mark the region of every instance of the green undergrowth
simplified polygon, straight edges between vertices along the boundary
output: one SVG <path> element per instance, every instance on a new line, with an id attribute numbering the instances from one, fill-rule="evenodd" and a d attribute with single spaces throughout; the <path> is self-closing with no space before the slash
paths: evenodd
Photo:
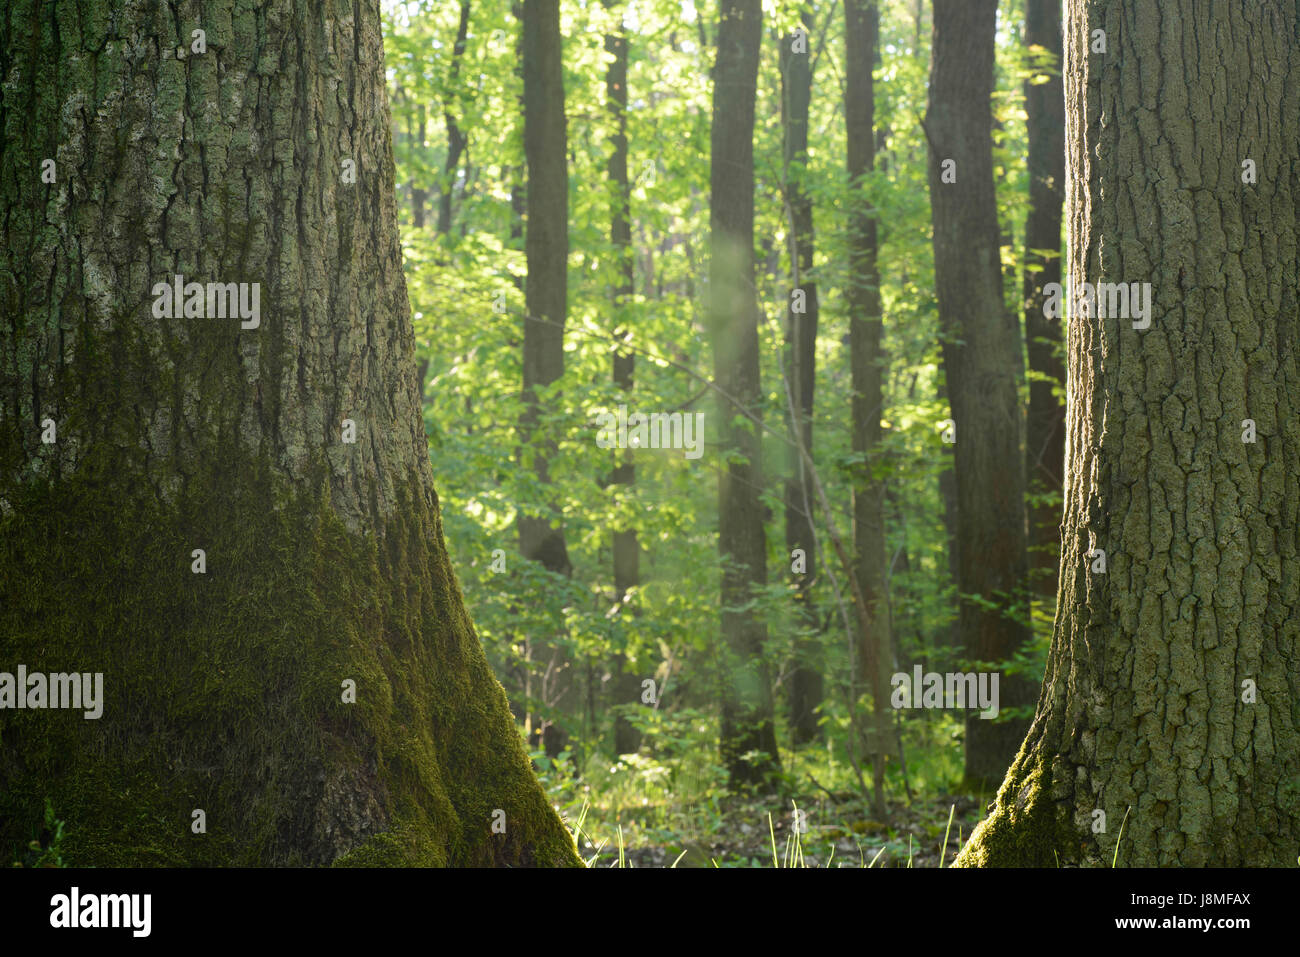
<path id="1" fill-rule="evenodd" d="M 832 722 L 826 724 L 824 741 L 782 751 L 783 772 L 771 793 L 735 793 L 728 791 L 726 770 L 717 756 L 717 717 L 706 710 L 684 708 L 674 711 L 631 711 L 643 736 L 640 750 L 613 758 L 599 750 L 566 752 L 554 760 L 537 751 L 533 756 L 541 778 L 576 838 L 580 854 L 589 867 L 925 867 L 948 866 L 980 817 L 989 794 L 961 791 L 962 762 L 959 718 L 940 713 L 905 728 L 911 801 L 896 759 L 886 769 L 886 813 L 878 816 L 872 808 L 869 764 L 864 767 L 869 789 L 864 793 Z"/>

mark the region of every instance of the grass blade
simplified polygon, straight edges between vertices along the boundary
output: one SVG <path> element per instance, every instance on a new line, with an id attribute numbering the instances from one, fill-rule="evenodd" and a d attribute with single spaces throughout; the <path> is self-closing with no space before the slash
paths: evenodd
<path id="1" fill-rule="evenodd" d="M 939 865 L 940 869 L 944 867 L 946 859 L 946 849 L 955 810 L 955 804 L 950 805 L 950 814 L 945 832 Z"/>

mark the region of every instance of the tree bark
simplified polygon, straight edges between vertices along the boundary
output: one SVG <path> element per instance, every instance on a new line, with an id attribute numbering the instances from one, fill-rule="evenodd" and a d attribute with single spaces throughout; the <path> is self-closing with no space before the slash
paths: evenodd
<path id="1" fill-rule="evenodd" d="M 1066 22 L 1066 117 L 1070 281 L 1151 283 L 1149 328 L 1134 328 L 1134 319 L 1072 314 L 1068 326 L 1069 394 L 1061 582 L 1054 636 L 1037 715 L 988 819 L 978 826 L 958 863 L 990 866 L 1111 863 L 1117 846 L 1121 866 L 1294 866 L 1300 823 L 1297 647 L 1300 576 L 1296 531 L 1300 498 L 1300 373 L 1297 369 L 1300 166 L 1300 44 L 1295 43 L 1300 6 L 1295 0 L 1217 8 L 1188 0 L 1152 5 L 1139 0 L 1069 1 Z M 1096 31 L 1104 31 L 1106 52 L 1092 52 Z M 1107 552 L 1105 573 L 1095 572 L 1097 548 Z M 1097 810 L 1105 813 L 1105 831 L 1094 834 Z"/>
<path id="2" fill-rule="evenodd" d="M 559 0 L 523 0 L 524 135 L 527 172 L 525 245 L 527 265 L 523 354 L 523 395 L 525 410 L 520 422 L 521 466 L 532 468 L 543 486 L 550 484 L 549 462 L 556 449 L 552 438 L 537 435 L 542 410 L 537 390 L 560 380 L 564 370 L 563 335 L 567 309 L 568 208 L 567 140 L 562 66 Z M 555 678 L 555 686 L 543 694 L 557 704 L 545 706 L 533 731 L 540 729 L 546 752 L 554 758 L 563 748 L 569 735 L 558 722 L 558 713 L 574 696 L 571 663 L 559 637 L 564 625 L 557 621 L 554 635 L 531 636 L 535 663 Z M 520 551 L 525 559 L 539 562 L 546 570 L 568 576 L 572 570 L 564 535 L 553 504 L 543 506 L 551 514 L 534 515 L 521 511 L 518 520 Z"/>
<path id="3" fill-rule="evenodd" d="M 873 0 L 845 0 L 845 104 L 848 177 L 857 192 L 850 207 L 850 281 L 847 295 L 850 324 L 850 358 L 852 387 L 853 451 L 866 459 L 854 465 L 853 494 L 854 570 L 864 603 L 855 610 L 863 618 L 862 642 L 871 642 L 875 648 L 859 647 L 856 660 L 861 686 L 871 693 L 873 781 L 878 811 L 883 811 L 883 779 L 888 725 L 885 704 L 889 697 L 886 671 L 892 658 L 890 639 L 891 628 L 887 590 L 883 476 L 876 474 L 882 436 L 881 417 L 884 399 L 885 358 L 882 347 L 883 320 L 881 303 L 876 213 L 862 187 L 862 179 L 873 170 L 875 154 L 873 70 L 878 32 L 878 13 Z"/>
<path id="4" fill-rule="evenodd" d="M 0 709 L 0 846 L 22 839 L 47 795 L 69 827 L 64 856 L 75 865 L 370 864 L 578 864 L 571 840 L 530 770 L 502 690 L 488 668 L 448 558 L 415 386 L 413 331 L 398 242 L 392 146 L 378 2 L 364 2 L 337 19 L 285 1 L 252 8 L 214 0 L 192 19 L 175 20 L 169 5 L 120 4 L 112 17 L 15 0 L 0 27 L 5 147 L 0 157 L 0 370 L 0 658 L 34 668 L 103 674 L 102 716 Z M 249 321 L 205 313 L 215 302 L 194 297 L 202 316 L 160 317 L 159 294 L 180 274 L 186 283 L 248 283 Z M 43 159 L 55 159 L 56 181 L 42 182 Z M 44 419 L 56 424 L 55 442 L 41 442 Z M 194 809 L 205 811 L 206 833 L 193 832 Z"/>
<path id="5" fill-rule="evenodd" d="M 610 240 L 616 251 L 618 280 L 610 290 L 615 321 L 614 336 L 623 339 L 629 332 L 622 318 L 634 293 L 634 266 L 630 217 L 631 189 L 628 171 L 627 90 L 629 55 L 628 38 L 620 21 L 618 30 L 605 36 L 605 51 L 614 57 L 609 63 L 606 76 L 606 104 L 614 129 L 607 171 L 612 198 Z M 612 549 L 615 599 L 630 615 L 630 593 L 639 583 L 640 550 L 636 529 L 620 528 L 613 533 Z M 628 671 L 626 654 L 620 653 L 615 660 L 614 697 L 619 706 L 638 705 L 641 686 L 638 676 Z M 626 395 L 630 395 L 634 384 L 635 358 L 633 352 L 615 349 L 612 360 L 613 383 Z M 615 754 L 634 753 L 640 745 L 640 736 L 634 725 L 621 715 L 615 717 Z M 635 484 L 635 468 L 632 450 L 616 450 L 612 484 L 630 490 Z M 606 7 L 612 6 L 613 0 L 606 0 Z"/>
<path id="6" fill-rule="evenodd" d="M 437 231 L 441 236 L 449 233 L 452 221 L 452 203 L 456 172 L 468 141 L 468 136 L 459 126 L 456 111 L 450 108 L 460 91 L 460 66 L 465 52 L 471 9 L 469 0 L 461 0 L 456 38 L 453 46 L 449 82 L 444 109 L 444 121 L 447 133 L 448 147 L 440 189 Z M 423 138 L 423 113 L 420 132 Z"/>
<path id="7" fill-rule="evenodd" d="M 722 560 L 721 615 L 725 658 L 720 750 L 732 786 L 766 785 L 779 765 L 769 673 L 763 651 L 768 630 L 761 612 L 752 606 L 756 589 L 766 587 L 766 544 L 761 497 L 763 482 L 760 428 L 754 419 L 762 414 L 758 346 L 758 307 L 754 285 L 753 238 L 753 131 L 762 16 L 761 0 L 720 0 L 711 131 L 711 238 L 709 329 L 713 348 L 715 384 L 720 391 L 718 406 L 719 440 L 727 458 L 719 479 L 719 549 Z M 763 759 L 751 762 L 745 754 L 757 751 Z"/>
<path id="8" fill-rule="evenodd" d="M 1028 638 L 1026 626 L 1010 617 L 1010 603 L 1023 584 L 1027 568 L 1022 433 L 1018 379 L 1024 373 L 1018 320 L 1004 306 L 1000 262 L 1000 235 L 993 180 L 991 127 L 996 0 L 935 0 L 930 92 L 926 131 L 930 141 L 929 181 L 932 210 L 936 280 L 946 381 L 956 429 L 955 460 L 957 499 L 960 623 L 966 655 L 986 671 L 990 663 L 1008 660 Z M 1025 721 L 993 722 L 970 710 L 966 722 L 966 774 L 970 784 L 995 783 L 1002 777 L 1025 733 Z M 1000 707 L 1033 703 L 1033 682 L 999 673 Z"/>
<path id="9" fill-rule="evenodd" d="M 1025 230 L 1024 320 L 1030 381 L 1030 394 L 1026 426 L 1026 475 L 1030 493 L 1059 493 L 1062 487 L 1065 443 L 1065 408 L 1053 389 L 1064 384 L 1065 370 L 1061 350 L 1062 339 L 1061 320 L 1044 317 L 1044 287 L 1060 281 L 1061 220 L 1065 170 L 1063 81 L 1060 75 L 1061 57 L 1060 0 L 1026 0 L 1024 44 L 1044 51 L 1038 61 L 1042 71 L 1025 82 L 1028 142 L 1029 210 Z M 1029 556 L 1033 589 L 1046 598 L 1056 597 L 1059 557 L 1060 506 L 1041 504 L 1029 509 Z M 1034 82 L 1046 74 L 1048 82 Z"/>
<path id="10" fill-rule="evenodd" d="M 422 229 L 425 224 L 428 191 L 422 186 L 417 185 L 417 178 L 414 176 L 410 184 L 412 213 L 412 224 L 415 229 Z M 425 148 L 427 129 L 427 108 L 423 102 L 418 107 L 418 121 L 412 150 L 422 155 Z"/>
<path id="11" fill-rule="evenodd" d="M 793 417 L 787 409 L 791 437 L 811 454 L 813 446 L 812 426 L 815 396 L 816 348 L 819 314 L 818 290 L 814 274 L 814 229 L 812 200 L 805 187 L 809 116 L 812 88 L 811 49 L 814 20 L 810 12 L 802 15 L 804 38 L 802 52 L 794 52 L 795 35 L 787 35 L 782 42 L 780 61 L 783 87 L 784 159 L 793 289 L 803 297 L 797 304 L 792 297 L 787 310 L 785 378 L 794 404 Z M 817 711 L 823 699 L 823 678 L 817 615 L 811 593 L 818 569 L 811 506 L 814 500 L 802 458 L 795 448 L 787 456 L 787 474 L 784 493 L 786 551 L 790 558 L 797 626 L 808 634 L 797 639 L 788 697 L 791 736 L 795 744 L 804 744 L 821 737 Z M 803 571 L 796 571 L 793 557 L 797 549 L 803 556 Z"/>

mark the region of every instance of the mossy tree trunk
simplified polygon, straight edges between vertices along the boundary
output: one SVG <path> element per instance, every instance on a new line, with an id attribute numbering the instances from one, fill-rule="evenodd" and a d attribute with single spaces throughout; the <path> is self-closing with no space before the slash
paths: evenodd
<path id="1" fill-rule="evenodd" d="M 1139 319 L 1070 315 L 1067 338 L 1069 383 L 1063 548 L 1055 632 L 1037 715 L 988 818 L 976 828 L 958 863 L 981 866 L 1111 862 L 1125 815 L 1118 857 L 1120 866 L 1294 866 L 1300 834 L 1299 648 L 1300 376 L 1296 361 L 1300 275 L 1300 2 L 1211 6 L 1194 0 L 1069 0 L 1066 39 L 1068 270 L 1071 283 L 1151 283 L 1149 328 Z M 1095 548 L 1107 553 L 1100 573 Z"/>
<path id="2" fill-rule="evenodd" d="M 103 717 L 92 721 L 71 710 L 0 710 L 0 845 L 25 840 L 46 796 L 68 824 L 67 859 L 76 864 L 577 864 L 573 843 L 532 774 L 500 686 L 490 673 L 447 556 L 415 383 L 412 323 L 400 261 L 379 4 L 274 0 L 255 9 L 231 3 L 52 4 L 14 0 L 0 19 L 3 244 L 0 273 L 0 662 L 34 671 L 103 673 Z M 186 283 L 260 283 L 258 324 L 211 317 L 156 318 L 156 287 L 182 274 Z"/>
<path id="3" fill-rule="evenodd" d="M 779 764 L 769 672 L 763 653 L 767 630 L 762 610 L 754 607 L 755 593 L 766 586 L 766 540 L 764 528 L 763 481 L 760 417 L 762 400 L 758 344 L 758 310 L 754 282 L 753 203 L 754 187 L 753 134 L 762 9 L 760 0 L 720 0 L 712 115 L 711 154 L 711 241 L 709 329 L 713 348 L 715 383 L 719 391 L 718 438 L 727 460 L 719 477 L 719 549 L 723 564 L 721 593 L 725 688 L 721 715 L 720 749 L 732 785 L 766 784 Z M 762 756 L 759 762 L 746 757 L 753 751 Z"/>
<path id="4" fill-rule="evenodd" d="M 957 497 L 957 545 L 960 628 L 966 657 L 983 671 L 1014 656 L 1028 637 L 1027 627 L 1014 617 L 1013 604 L 1025 579 L 1027 561 L 1022 434 L 1019 381 L 1024 371 L 1019 323 L 1004 305 L 1000 259 L 1000 236 L 993 175 L 991 105 L 997 0 L 935 0 L 929 99 L 926 128 L 930 143 L 929 177 L 938 306 L 943 333 L 944 370 L 955 429 L 955 473 Z M 1025 731 L 1026 721 L 988 721 L 972 709 L 967 712 L 965 772 L 970 784 L 997 783 L 1004 774 Z M 1001 672 L 998 680 L 1001 707 L 1033 703 L 1033 683 Z"/>

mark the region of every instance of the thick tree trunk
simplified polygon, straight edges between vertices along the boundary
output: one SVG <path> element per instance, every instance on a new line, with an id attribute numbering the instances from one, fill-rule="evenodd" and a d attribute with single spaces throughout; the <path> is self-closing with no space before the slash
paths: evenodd
<path id="1" fill-rule="evenodd" d="M 1018 321 L 1003 305 L 999 229 L 993 180 L 991 126 L 996 0 L 935 0 L 929 108 L 926 127 L 930 142 L 929 182 L 932 206 L 936 279 L 946 380 L 956 429 L 955 460 L 957 498 L 960 625 L 966 655 L 986 671 L 988 663 L 1010 659 L 1027 638 L 1027 627 L 1011 619 L 1009 606 L 1024 583 L 1027 559 L 1021 412 L 1017 381 L 1024 370 Z M 1014 755 L 1028 723 L 1021 721 L 993 722 L 971 709 L 966 720 L 966 775 L 972 784 L 999 782 Z M 1000 705 L 1003 709 L 1033 702 L 1033 682 L 999 674 Z"/>
<path id="2" fill-rule="evenodd" d="M 247 8 L 221 1 L 177 22 L 169 5 L 118 4 L 113 17 L 86 16 L 78 5 L 13 2 L 0 30 L 5 148 L 0 156 L 0 262 L 0 612 L 1 660 L 41 671 L 102 673 L 102 718 L 85 721 L 79 712 L 0 709 L 0 844 L 23 839 L 47 795 L 69 826 L 65 854 L 75 864 L 577 864 L 572 842 L 531 773 L 501 688 L 489 671 L 447 557 L 416 391 L 411 320 L 400 258 L 378 2 L 366 2 L 336 18 L 287 1 Z M 171 283 L 246 283 L 248 315 L 220 318 L 217 298 L 194 294 L 182 315 L 163 310 Z M 52 182 L 42 180 L 43 160 L 54 159 Z"/>
<path id="3" fill-rule="evenodd" d="M 796 37 L 788 34 L 781 43 L 781 67 L 783 90 L 784 158 L 793 292 L 787 314 L 785 376 L 794 408 L 792 416 L 786 401 L 791 437 L 811 454 L 813 443 L 812 422 L 815 394 L 816 348 L 819 313 L 817 283 L 813 276 L 814 254 L 813 203 L 805 188 L 809 114 L 812 88 L 811 51 L 813 20 L 811 13 L 803 14 L 802 50 L 795 52 Z M 803 553 L 802 571 L 792 557 L 790 564 L 797 623 L 804 631 L 816 631 L 819 619 L 810 593 L 817 571 L 812 509 L 815 498 L 803 460 L 796 448 L 787 455 L 787 475 L 784 492 L 786 554 Z M 821 737 L 817 712 L 824 694 L 820 642 L 814 633 L 798 639 L 789 687 L 790 733 L 795 744 L 807 743 Z"/>
<path id="4" fill-rule="evenodd" d="M 1300 733 L 1297 728 L 1300 574 L 1296 529 L 1300 504 L 1300 373 L 1297 369 L 1300 169 L 1300 4 L 1293 0 L 1215 8 L 1192 0 L 1070 2 L 1066 19 L 1069 276 L 1076 290 L 1087 283 L 1151 283 L 1147 318 L 1073 313 L 1068 326 L 1069 390 L 1063 548 L 1056 628 L 1037 716 L 988 819 L 979 825 L 959 861 L 973 866 L 1111 861 L 1125 814 L 1118 861 L 1127 866 L 1294 866 L 1300 827 Z M 1106 52 L 1091 52 L 1102 30 Z"/>
<path id="5" fill-rule="evenodd" d="M 760 425 L 762 393 L 760 380 L 753 254 L 753 130 L 762 15 L 761 0 L 720 0 L 712 117 L 711 192 L 710 332 L 713 346 L 715 383 L 720 392 L 717 415 L 719 439 L 727 459 L 719 477 L 719 547 L 722 560 L 721 613 L 725 658 L 720 750 L 733 786 L 766 783 L 779 765 L 769 673 L 763 650 L 768 631 L 761 612 L 752 607 L 755 589 L 766 586 L 766 549 L 761 494 L 763 483 Z M 754 750 L 765 757 L 760 764 L 744 757 Z"/>
<path id="6" fill-rule="evenodd" d="M 874 793 L 878 812 L 883 811 L 883 778 L 888 726 L 885 704 L 890 695 L 886 669 L 892 659 L 890 637 L 891 629 L 887 589 L 883 478 L 876 474 L 882 434 L 881 417 L 884 398 L 885 359 L 882 348 L 883 320 L 877 261 L 878 244 L 876 214 L 865 194 L 856 195 L 850 211 L 850 282 L 847 296 L 850 322 L 850 358 L 852 385 L 853 450 L 867 458 L 855 468 L 853 484 L 854 569 L 864 604 L 856 610 L 863 620 L 861 642 L 871 642 L 874 648 L 860 647 L 856 658 L 861 690 L 870 691 Z M 848 177 L 855 187 L 873 169 L 875 156 L 873 71 L 879 19 L 873 0 L 845 0 L 846 83 L 845 102 Z"/>
<path id="7" fill-rule="evenodd" d="M 559 0 L 524 0 L 522 20 L 527 214 L 525 239 L 527 270 L 523 355 L 523 395 L 526 408 L 520 424 L 523 465 L 534 470 L 543 486 L 550 483 L 549 462 L 556 448 L 553 439 L 536 435 L 542 411 L 536 390 L 560 379 L 564 370 L 563 335 L 567 309 L 568 201 L 567 141 L 562 68 Z M 537 697 L 547 701 L 532 729 L 541 732 L 547 754 L 557 756 L 569 737 L 556 719 L 574 701 L 572 667 L 560 636 L 564 625 L 557 620 L 554 635 L 530 636 L 535 666 L 551 677 Z M 553 516 L 520 513 L 518 524 L 521 555 L 553 572 L 567 576 L 572 571 L 563 530 Z"/>
<path id="8" fill-rule="evenodd" d="M 625 337 L 629 331 L 621 319 L 634 292 L 634 262 L 632 249 L 630 212 L 631 190 L 628 169 L 627 106 L 628 40 L 620 22 L 618 31 L 605 36 L 605 51 L 613 56 L 606 73 L 606 104 L 614 129 L 607 169 L 612 198 L 610 237 L 618 257 L 618 280 L 611 289 L 613 312 L 620 320 L 615 323 L 614 336 Z M 635 528 L 615 529 L 612 543 L 615 599 L 629 614 L 629 594 L 639 583 L 640 548 Z M 620 653 L 615 659 L 614 700 L 620 706 L 639 704 L 642 683 L 638 676 L 627 671 L 626 655 Z M 612 360 L 612 380 L 622 393 L 630 394 L 634 383 L 634 353 L 615 349 Z M 615 754 L 634 753 L 640 745 L 640 736 L 633 724 L 620 715 L 615 718 Z M 612 484 L 630 489 L 635 483 L 635 467 L 631 450 L 616 450 Z M 614 0 L 606 0 L 607 8 Z"/>
<path id="9" fill-rule="evenodd" d="M 1064 383 L 1065 370 L 1060 351 L 1062 340 L 1062 320 L 1046 318 L 1043 311 L 1044 288 L 1060 281 L 1061 221 L 1065 166 L 1064 141 L 1064 95 L 1060 72 L 1061 50 L 1060 0 L 1026 0 L 1024 45 L 1041 48 L 1040 71 L 1025 83 L 1028 138 L 1029 208 L 1025 231 L 1024 319 L 1030 380 L 1030 395 L 1026 425 L 1026 474 L 1030 493 L 1059 493 L 1062 487 L 1065 440 L 1065 407 L 1054 393 L 1054 388 Z M 1034 590 L 1049 599 L 1056 596 L 1059 559 L 1060 507 L 1043 503 L 1029 510 L 1029 555 Z M 1035 82 L 1042 76 L 1049 77 L 1046 82 Z"/>

